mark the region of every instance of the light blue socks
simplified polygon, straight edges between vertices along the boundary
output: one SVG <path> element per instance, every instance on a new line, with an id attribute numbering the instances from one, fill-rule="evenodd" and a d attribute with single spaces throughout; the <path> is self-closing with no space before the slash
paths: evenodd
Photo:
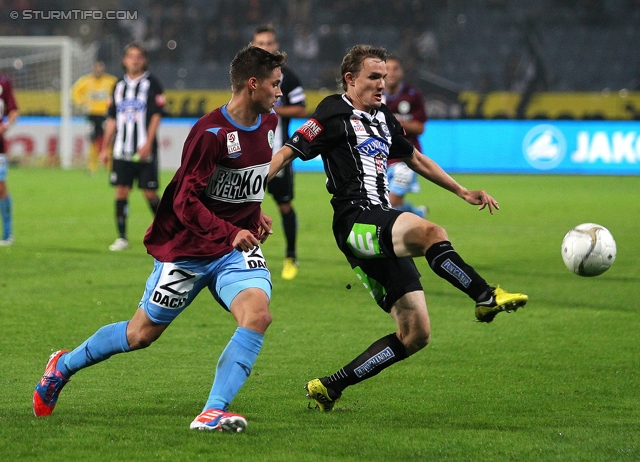
<path id="1" fill-rule="evenodd" d="M 0 199 L 0 214 L 2 218 L 3 225 L 3 229 L 2 240 L 5 240 L 12 236 L 12 201 L 11 196 L 8 196 L 4 199 Z"/>
<path id="2" fill-rule="evenodd" d="M 214 409 L 225 410 L 250 375 L 252 368 L 263 343 L 264 335 L 246 328 L 238 327 L 220 357 L 217 365 L 214 382 L 208 399 L 203 410 Z"/>
<path id="3" fill-rule="evenodd" d="M 63 356 L 62 364 L 59 360 L 57 368 L 68 378 L 79 370 L 103 361 L 115 354 L 131 351 L 127 339 L 126 332 L 129 321 L 123 321 L 116 323 L 104 326 L 95 333 L 79 346 L 69 353 Z"/>

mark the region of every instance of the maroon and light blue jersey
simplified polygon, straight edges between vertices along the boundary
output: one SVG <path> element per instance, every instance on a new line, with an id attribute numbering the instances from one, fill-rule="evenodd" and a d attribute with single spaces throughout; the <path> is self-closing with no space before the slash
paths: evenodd
<path id="1" fill-rule="evenodd" d="M 0 121 L 13 110 L 18 109 L 14 96 L 11 82 L 7 77 L 2 75 L 0 78 Z M 0 153 L 6 153 L 4 136 L 0 135 Z"/>
<path id="2" fill-rule="evenodd" d="M 148 252 L 158 261 L 169 262 L 184 258 L 218 258 L 233 251 L 232 242 L 240 229 L 247 229 L 257 237 L 261 213 L 261 203 L 264 197 L 276 126 L 278 119 L 274 112 L 260 115 L 252 127 L 244 127 L 234 122 L 227 112 L 226 105 L 202 117 L 191 130 L 185 142 L 180 167 L 165 190 L 154 220 L 147 232 L 144 241 Z"/>

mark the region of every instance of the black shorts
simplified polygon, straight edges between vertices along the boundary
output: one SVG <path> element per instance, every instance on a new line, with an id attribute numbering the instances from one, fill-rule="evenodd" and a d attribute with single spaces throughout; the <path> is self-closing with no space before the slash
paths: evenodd
<path id="1" fill-rule="evenodd" d="M 100 137 L 102 137 L 104 133 L 104 123 L 107 117 L 98 115 L 89 115 L 88 117 L 91 127 L 90 140 L 94 141 Z"/>
<path id="2" fill-rule="evenodd" d="M 284 168 L 268 183 L 267 190 L 273 197 L 277 204 L 281 204 L 291 202 L 294 196 L 294 190 L 293 169 L 291 163 Z"/>
<path id="3" fill-rule="evenodd" d="M 403 212 L 378 206 L 371 206 L 365 210 L 355 209 L 349 214 L 341 214 L 339 219 L 334 218 L 334 233 L 338 246 L 344 254 L 352 267 L 365 287 L 383 310 L 389 312 L 398 299 L 410 292 L 421 290 L 420 275 L 412 258 L 408 257 L 402 258 L 397 257 L 393 251 L 392 234 L 392 228 L 398 216 Z"/>
<path id="4" fill-rule="evenodd" d="M 159 186 L 158 181 L 158 166 L 157 161 L 147 162 L 137 162 L 114 159 L 112 169 L 110 176 L 110 184 L 114 186 L 124 186 L 133 187 L 134 179 L 138 178 L 138 188 L 148 190 L 157 190 Z"/>

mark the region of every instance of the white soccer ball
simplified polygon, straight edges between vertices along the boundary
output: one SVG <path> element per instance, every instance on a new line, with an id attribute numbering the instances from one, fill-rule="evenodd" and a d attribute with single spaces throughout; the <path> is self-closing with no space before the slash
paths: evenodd
<path id="1" fill-rule="evenodd" d="M 566 234 L 562 243 L 562 257 L 568 269 L 579 275 L 588 277 L 600 275 L 609 269 L 614 262 L 616 257 L 616 244 L 612 235 L 605 227 L 592 223 L 584 223 L 575 227 Z"/>

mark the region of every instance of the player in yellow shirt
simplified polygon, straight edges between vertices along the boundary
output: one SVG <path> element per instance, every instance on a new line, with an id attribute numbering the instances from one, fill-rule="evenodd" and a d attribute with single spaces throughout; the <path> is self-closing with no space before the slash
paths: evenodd
<path id="1" fill-rule="evenodd" d="M 114 76 L 105 72 L 105 64 L 100 61 L 94 62 L 92 73 L 80 77 L 73 86 L 71 91 L 74 104 L 82 108 L 87 113 L 89 121 L 91 125 L 91 135 L 90 133 L 91 144 L 89 153 L 88 168 L 89 173 L 94 174 L 98 167 L 98 162 L 99 154 L 102 148 L 105 119 L 110 97 L 115 83 L 118 79 Z"/>

